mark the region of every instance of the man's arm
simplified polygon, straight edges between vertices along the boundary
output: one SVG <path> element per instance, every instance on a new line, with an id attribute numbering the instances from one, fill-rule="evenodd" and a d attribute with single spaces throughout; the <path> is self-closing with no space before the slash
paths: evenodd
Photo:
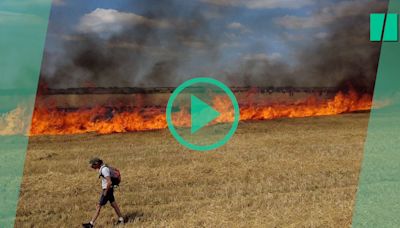
<path id="1" fill-rule="evenodd" d="M 103 194 L 104 194 L 105 197 L 108 191 L 111 187 L 112 183 L 111 178 L 112 177 L 108 176 L 106 177 L 105 177 L 107 181 L 107 184 L 106 189 L 105 189 Z"/>

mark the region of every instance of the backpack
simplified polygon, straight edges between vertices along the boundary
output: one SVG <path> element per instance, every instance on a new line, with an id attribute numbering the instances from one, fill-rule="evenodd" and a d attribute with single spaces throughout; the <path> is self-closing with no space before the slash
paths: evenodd
<path id="1" fill-rule="evenodd" d="M 119 185 L 121 181 L 121 175 L 120 171 L 116 168 L 105 165 L 103 168 L 105 167 L 109 168 L 110 172 L 110 177 L 112 182 L 112 186 L 119 186 Z M 101 170 L 100 169 L 100 173 L 99 178 L 102 177 L 103 177 Z"/>

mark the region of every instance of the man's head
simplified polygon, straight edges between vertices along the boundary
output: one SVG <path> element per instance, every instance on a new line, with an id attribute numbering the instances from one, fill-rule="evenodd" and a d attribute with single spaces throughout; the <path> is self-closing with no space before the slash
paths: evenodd
<path id="1" fill-rule="evenodd" d="M 103 163 L 103 162 L 100 158 L 96 157 L 94 158 L 92 158 L 89 162 L 89 163 L 91 166 L 91 168 L 95 169 L 99 169 Z"/>

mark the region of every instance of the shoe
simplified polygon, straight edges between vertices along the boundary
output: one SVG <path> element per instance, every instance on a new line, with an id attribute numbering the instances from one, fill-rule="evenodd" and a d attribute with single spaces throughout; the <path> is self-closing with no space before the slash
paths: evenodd
<path id="1" fill-rule="evenodd" d="M 90 223 L 83 223 L 82 226 L 84 228 L 93 228 L 94 226 Z"/>
<path id="2" fill-rule="evenodd" d="M 116 223 L 116 225 L 121 225 L 125 223 L 124 220 L 118 220 Z"/>

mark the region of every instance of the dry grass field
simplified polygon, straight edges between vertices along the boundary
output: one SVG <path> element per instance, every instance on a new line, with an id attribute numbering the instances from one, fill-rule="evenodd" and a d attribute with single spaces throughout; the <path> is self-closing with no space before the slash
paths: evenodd
<path id="1" fill-rule="evenodd" d="M 88 221 L 94 212 L 100 189 L 100 182 L 96 173 L 88 167 L 88 160 L 93 156 L 98 155 L 111 165 L 118 167 L 121 171 L 123 180 L 115 195 L 128 222 L 124 227 L 348 227 L 351 223 L 352 211 L 369 114 L 365 113 L 356 113 L 335 116 L 240 123 L 238 130 L 230 142 L 217 150 L 205 153 L 189 151 L 178 144 L 167 130 L 106 135 L 89 134 L 66 136 L 43 136 L 31 137 L 28 150 L 17 216 L 16 227 L 79 227 L 82 222 Z M 112 227 L 116 219 L 111 206 L 107 205 L 101 214 L 96 227 Z"/>

